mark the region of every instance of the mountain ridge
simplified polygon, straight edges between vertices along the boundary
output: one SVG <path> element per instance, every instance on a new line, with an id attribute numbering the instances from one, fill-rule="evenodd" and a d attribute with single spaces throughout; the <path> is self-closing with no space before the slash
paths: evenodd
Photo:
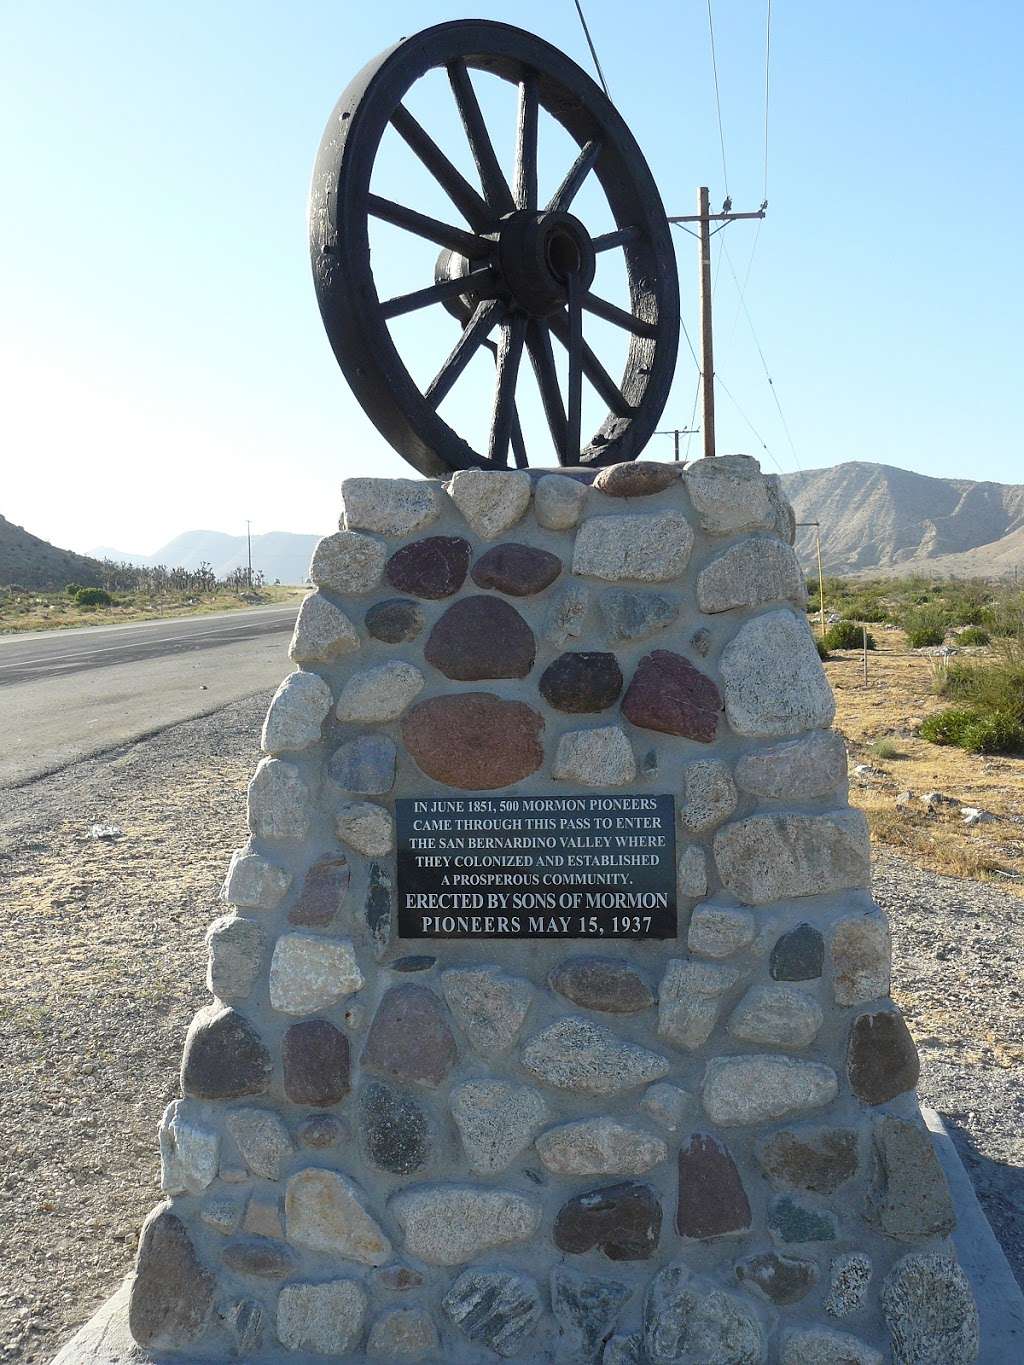
<path id="1" fill-rule="evenodd" d="M 196 569 L 203 562 L 210 563 L 217 578 L 224 578 L 234 570 L 248 565 L 247 537 L 201 529 L 181 533 L 151 555 L 131 554 L 107 547 L 97 547 L 91 554 L 143 566 L 165 565 Z M 315 545 L 320 537 L 314 534 L 279 532 L 267 532 L 252 536 L 252 562 L 254 570 L 262 570 L 267 581 L 301 585 L 305 581 Z"/>

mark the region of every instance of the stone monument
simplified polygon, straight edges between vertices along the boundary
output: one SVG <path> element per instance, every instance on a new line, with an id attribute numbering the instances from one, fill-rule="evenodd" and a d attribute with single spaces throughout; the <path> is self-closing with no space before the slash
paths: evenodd
<path id="1" fill-rule="evenodd" d="M 745 455 L 681 464 L 633 463 L 663 410 L 679 322 L 672 249 L 657 190 L 624 124 L 594 83 L 556 50 L 506 25 L 445 24 L 400 44 L 358 76 L 332 115 L 314 175 L 310 225 L 318 297 L 337 353 L 370 417 L 428 479 L 346 479 L 339 530 L 317 546 L 290 653 L 295 666 L 271 702 L 247 802 L 251 840 L 233 856 L 223 891 L 227 912 L 208 929 L 210 1003 L 186 1036 L 180 1088 L 160 1127 L 164 1200 L 143 1227 L 128 1316 L 135 1341 L 155 1359 L 665 1365 L 969 1365 L 980 1349 L 973 1293 L 951 1250 L 952 1200 L 916 1102 L 917 1052 L 889 990 L 889 930 L 870 894 L 866 821 L 847 805 L 846 752 L 808 622 L 790 511 L 778 484 Z M 388 122 L 438 178 L 469 225 L 456 229 L 368 192 L 375 146 Z M 382 304 L 368 281 L 367 218 L 375 215 L 443 246 L 433 285 Z M 446 70 L 480 174 L 483 195 L 466 182 L 401 103 L 411 81 L 438 65 Z M 438 416 L 440 398 L 495 327 L 496 395 L 486 453 L 475 451 Z M 408 310 L 450 304 L 463 334 L 423 393 L 402 368 L 384 323 Z M 519 84 L 515 195 L 499 173 L 468 69 Z M 537 375 L 560 472 L 528 470 L 514 389 L 524 349 Z M 545 107 L 576 137 L 581 153 L 544 209 L 537 200 L 536 122 Z M 582 309 L 630 333 L 623 383 L 615 386 L 582 341 Z M 568 206 L 592 171 L 615 209 L 616 230 L 592 237 Z M 596 255 L 623 250 L 633 311 L 614 308 L 591 293 Z M 610 416 L 585 446 L 579 435 L 583 378 L 609 401 Z M 553 336 L 568 352 L 567 402 L 550 359 Z"/>

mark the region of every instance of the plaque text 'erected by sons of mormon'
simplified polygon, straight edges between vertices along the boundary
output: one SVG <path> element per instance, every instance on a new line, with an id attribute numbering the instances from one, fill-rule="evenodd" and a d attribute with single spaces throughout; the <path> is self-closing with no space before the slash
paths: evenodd
<path id="1" fill-rule="evenodd" d="M 397 799 L 399 937 L 410 938 L 673 938 L 676 934 L 674 805 L 673 796 L 584 795 L 573 796 L 433 797 Z"/>

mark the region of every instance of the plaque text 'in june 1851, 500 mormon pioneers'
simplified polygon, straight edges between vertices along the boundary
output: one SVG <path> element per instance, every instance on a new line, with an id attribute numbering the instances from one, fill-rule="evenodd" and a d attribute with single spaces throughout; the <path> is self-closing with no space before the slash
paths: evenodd
<path id="1" fill-rule="evenodd" d="M 397 800 L 399 936 L 406 938 L 673 938 L 676 933 L 674 803 L 672 796 L 586 795 L 575 796 L 431 797 Z"/>

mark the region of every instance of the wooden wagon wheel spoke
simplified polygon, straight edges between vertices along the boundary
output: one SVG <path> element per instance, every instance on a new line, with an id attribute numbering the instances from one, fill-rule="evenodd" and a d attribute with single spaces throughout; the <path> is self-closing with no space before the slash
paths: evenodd
<path id="1" fill-rule="evenodd" d="M 561 462 L 568 465 L 578 463 L 581 439 L 582 407 L 583 348 L 581 293 L 578 278 L 574 271 L 567 276 L 567 341 L 568 363 L 567 398 L 566 404 L 567 422 L 565 446 Z"/>
<path id="2" fill-rule="evenodd" d="M 447 71 L 454 96 L 486 197 L 497 213 L 511 212 L 516 206 L 494 150 L 465 61 L 458 60 L 448 64 Z"/>
<path id="3" fill-rule="evenodd" d="M 537 75 L 531 71 L 525 74 L 520 82 L 517 118 L 514 184 L 516 206 L 522 210 L 534 211 L 537 206 L 537 165 L 539 104 Z"/>
<path id="4" fill-rule="evenodd" d="M 442 366 L 423 394 L 429 404 L 436 409 L 447 395 L 489 333 L 505 313 L 505 305 L 499 299 L 488 299 L 478 303 L 461 336 Z"/>
<path id="5" fill-rule="evenodd" d="M 604 320 L 639 336 L 650 337 L 657 337 L 657 326 L 588 292 L 583 294 L 581 301 L 583 308 Z"/>
<path id="6" fill-rule="evenodd" d="M 416 291 L 381 302 L 382 315 L 387 319 L 403 315 L 430 305 L 470 293 L 479 298 L 494 298 L 497 292 L 497 285 L 494 272 L 488 266 L 463 276 L 443 281 Z"/>
<path id="7" fill-rule="evenodd" d="M 400 104 L 390 117 L 391 124 L 428 169 L 469 223 L 478 231 L 485 231 L 494 226 L 495 216 L 485 201 L 461 174 L 413 116 Z"/>
<path id="8" fill-rule="evenodd" d="M 602 234 L 592 239 L 592 245 L 595 253 L 599 254 L 610 249 L 629 244 L 640 239 L 641 233 L 640 229 L 636 225 Z"/>
<path id="9" fill-rule="evenodd" d="M 602 143 L 600 139 L 591 139 L 582 149 L 555 194 L 545 207 L 547 212 L 567 212 L 589 173 L 594 167 L 602 150 Z"/>
<path id="10" fill-rule="evenodd" d="M 526 316 L 517 312 L 507 321 L 503 322 L 497 349 L 497 376 L 489 446 L 489 457 L 496 465 L 507 466 L 509 442 L 516 410 L 515 404 L 516 390 L 526 328 Z"/>
<path id="11" fill-rule="evenodd" d="M 510 440 L 516 465 L 519 469 L 528 467 L 528 460 L 526 447 L 517 406 L 513 403 L 512 423 Z M 483 343 L 485 348 L 490 351 L 496 362 L 498 357 L 498 347 L 493 341 L 488 340 Z"/>
<path id="12" fill-rule="evenodd" d="M 582 347 L 582 365 L 583 373 L 599 395 L 613 413 L 620 417 L 630 417 L 636 409 L 627 401 L 620 389 L 611 378 L 600 361 L 584 340 Z M 568 350 L 569 346 L 569 319 L 564 311 L 549 319 L 550 330 Z"/>
<path id="13" fill-rule="evenodd" d="M 372 194 L 368 196 L 368 210 L 371 215 L 443 247 L 459 252 L 470 260 L 487 258 L 493 253 L 495 246 L 493 240 L 479 236 L 421 213 L 383 197 Z"/>
<path id="14" fill-rule="evenodd" d="M 544 323 L 533 321 L 528 329 L 526 343 L 540 393 L 542 404 L 554 447 L 560 459 L 566 445 L 566 415 L 554 361 L 549 328 Z"/>

